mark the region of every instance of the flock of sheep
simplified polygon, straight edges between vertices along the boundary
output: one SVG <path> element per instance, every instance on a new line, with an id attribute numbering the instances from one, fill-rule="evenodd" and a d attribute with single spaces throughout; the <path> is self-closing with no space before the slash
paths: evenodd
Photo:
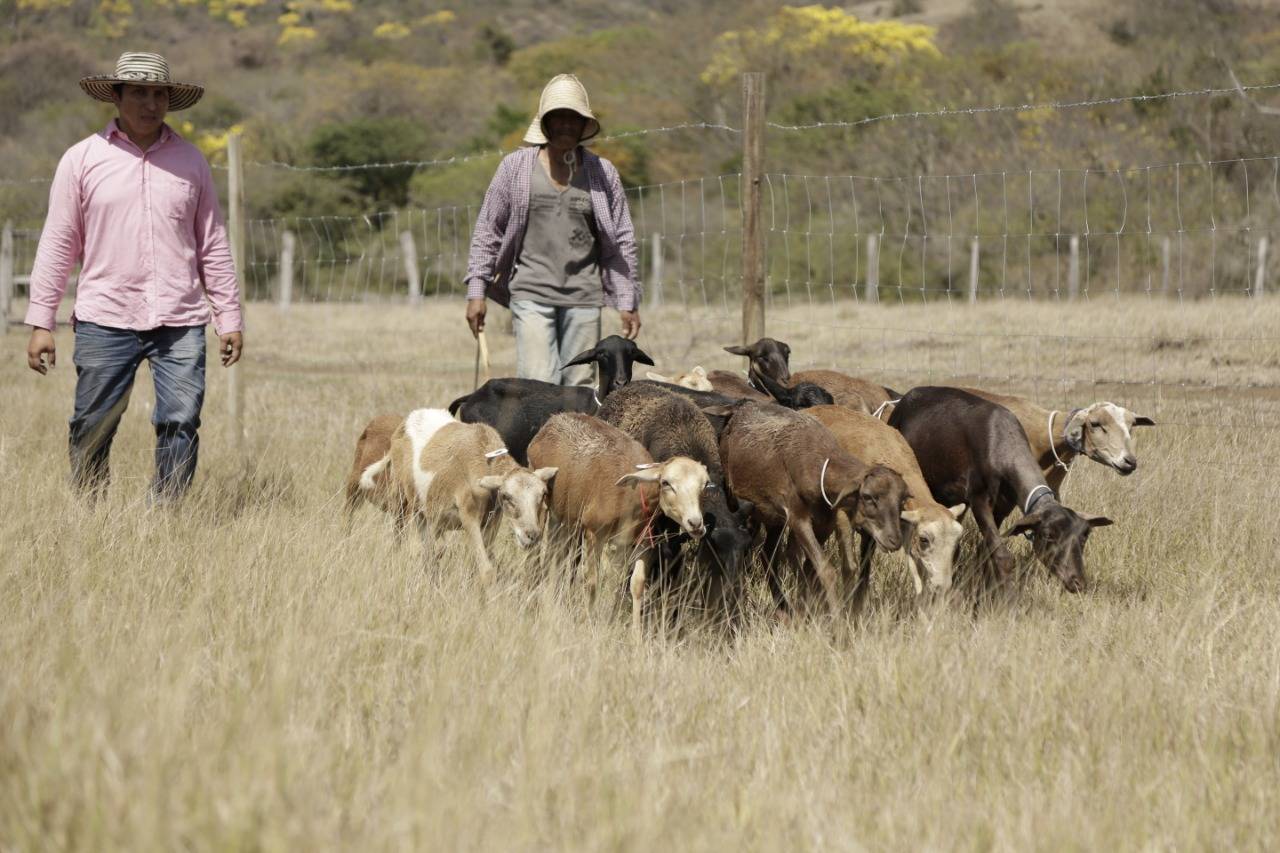
<path id="1" fill-rule="evenodd" d="M 504 517 L 522 548 L 535 545 L 549 527 L 572 543 L 570 560 L 593 602 L 601 579 L 627 570 L 634 631 L 642 630 L 647 590 L 658 590 L 672 607 L 734 625 L 742 616 L 751 557 L 758 552 L 780 617 L 822 602 L 833 612 L 860 611 L 865 601 L 874 550 L 905 551 L 917 599 L 949 590 L 965 512 L 972 512 L 983 541 L 978 551 L 987 592 L 1004 587 L 1014 563 L 1003 537 L 1027 535 L 1037 558 L 1073 593 L 1085 587 L 1084 545 L 1092 529 L 1112 522 L 1059 504 L 1058 492 L 1073 460 L 1082 455 L 1126 475 L 1136 470 L 1132 429 L 1155 422 L 1107 401 L 1063 413 L 1044 409 L 1024 399 L 970 388 L 922 386 L 901 395 L 874 382 L 827 369 L 789 373 L 790 347 L 770 338 L 727 350 L 750 360 L 746 375 L 696 368 L 679 376 L 632 381 L 633 364 L 654 364 L 632 341 L 611 335 L 572 361 L 598 365 L 598 387 L 565 387 L 527 379 L 494 379 L 442 409 L 419 409 L 406 416 L 379 416 L 361 434 L 346 489 L 348 511 L 367 500 L 390 513 L 401 535 L 412 521 L 422 534 L 428 560 L 434 559 L 441 530 L 461 528 L 470 539 L 484 576 L 491 577 L 490 540 Z M 836 533 L 844 571 L 827 559 L 823 544 Z M 999 525 L 1016 507 L 1022 515 L 1002 536 Z M 791 598 L 783 590 L 787 571 L 796 577 Z M 854 530 L 862 541 L 855 557 Z"/>

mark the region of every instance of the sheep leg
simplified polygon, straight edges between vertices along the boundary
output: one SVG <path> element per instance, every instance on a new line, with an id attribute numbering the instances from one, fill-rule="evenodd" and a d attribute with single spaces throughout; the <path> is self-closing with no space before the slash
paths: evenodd
<path id="1" fill-rule="evenodd" d="M 426 564 L 433 563 L 437 557 L 437 539 L 435 527 L 433 521 L 420 514 L 416 514 L 416 523 L 422 545 L 423 559 Z M 396 527 L 398 538 L 403 540 L 410 519 L 408 513 L 398 513 L 396 517 Z"/>
<path id="2" fill-rule="evenodd" d="M 616 549 L 612 542 L 606 542 L 599 550 L 595 557 L 590 563 L 588 568 L 587 589 L 587 598 L 589 611 L 594 612 L 597 599 L 601 576 L 609 576 L 608 568 L 612 559 L 616 557 Z"/>
<path id="3" fill-rule="evenodd" d="M 765 551 L 766 577 L 767 583 L 775 604 L 775 613 L 780 619 L 784 620 L 788 617 L 790 610 L 779 575 L 779 567 L 777 559 L 777 551 L 782 539 L 784 527 L 766 529 Z"/>
<path id="4" fill-rule="evenodd" d="M 915 595 L 918 601 L 920 600 L 924 589 L 923 577 L 926 573 L 920 564 L 918 558 L 913 554 L 907 553 L 907 562 L 913 584 Z"/>
<path id="5" fill-rule="evenodd" d="M 976 500 L 971 504 L 976 522 L 982 535 L 985 546 L 985 594 L 993 598 L 996 592 L 1007 588 L 1012 572 L 1013 559 L 1000 535 L 999 527 L 994 518 L 993 510 L 989 499 Z"/>
<path id="6" fill-rule="evenodd" d="M 547 532 L 540 541 L 534 563 L 535 567 L 535 574 L 532 579 L 539 583 L 546 576 L 549 564 L 550 554 L 554 547 L 553 540 L 558 543 L 563 533 L 553 519 L 549 519 Z"/>
<path id="7" fill-rule="evenodd" d="M 477 562 L 480 568 L 482 579 L 486 585 L 492 582 L 495 576 L 495 570 L 489 558 L 486 547 L 484 534 L 479 519 L 473 515 L 467 514 L 461 518 L 462 525 L 468 536 L 476 553 Z"/>
<path id="8" fill-rule="evenodd" d="M 829 609 L 834 616 L 842 610 L 842 600 L 840 595 L 838 575 L 826 558 L 822 548 L 815 535 L 809 519 L 802 517 L 793 517 L 791 521 L 792 534 L 797 537 L 800 547 L 808 558 L 814 569 L 825 593 Z"/>
<path id="9" fill-rule="evenodd" d="M 578 567 L 585 570 L 585 580 L 588 611 L 593 610 L 599 578 L 599 568 L 605 558 L 608 550 L 605 544 L 591 531 L 584 531 L 582 542 L 582 559 Z"/>
<path id="10" fill-rule="evenodd" d="M 345 532 L 350 535 L 354 520 L 354 515 L 362 500 L 362 495 L 359 486 L 359 478 L 353 475 L 348 477 L 345 487 L 344 518 L 345 524 Z"/>
<path id="11" fill-rule="evenodd" d="M 703 601 L 704 617 L 710 624 L 722 623 L 727 624 L 733 621 L 728 591 L 728 582 L 719 566 L 711 568 L 705 577 Z"/>
<path id="12" fill-rule="evenodd" d="M 633 638 L 637 644 L 643 639 L 643 599 L 647 580 L 646 555 L 641 555 L 634 564 L 629 584 L 632 608 L 632 630 Z"/>
<path id="13" fill-rule="evenodd" d="M 872 560 L 876 547 L 874 539 L 866 533 L 860 533 L 859 572 L 852 595 L 852 610 L 855 615 L 860 615 L 865 605 L 870 586 L 870 579 L 872 564 Z"/>
<path id="14" fill-rule="evenodd" d="M 836 513 L 835 520 L 838 546 L 842 563 L 841 576 L 846 589 L 853 589 L 855 559 L 854 542 L 854 530 L 847 514 L 842 511 Z"/>
<path id="15" fill-rule="evenodd" d="M 786 550 L 787 564 L 792 567 L 792 574 L 796 581 L 796 612 L 807 615 L 813 612 L 821 587 L 815 568 L 808 559 L 807 553 L 801 544 L 798 536 L 793 533 L 789 539 Z"/>

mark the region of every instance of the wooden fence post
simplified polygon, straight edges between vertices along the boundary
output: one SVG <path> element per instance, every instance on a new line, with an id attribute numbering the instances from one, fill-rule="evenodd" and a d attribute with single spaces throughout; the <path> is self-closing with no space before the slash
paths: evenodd
<path id="1" fill-rule="evenodd" d="M 968 300 L 970 304 L 976 304 L 978 297 L 979 275 L 979 238 L 975 235 L 971 241 L 970 251 L 969 294 Z"/>
<path id="2" fill-rule="evenodd" d="M 1078 235 L 1071 235 L 1069 242 L 1068 298 L 1069 301 L 1075 301 L 1079 294 L 1080 273 L 1079 256 L 1079 239 Z"/>
<path id="3" fill-rule="evenodd" d="M 662 307 L 664 299 L 663 289 L 664 269 L 664 255 L 662 233 L 656 233 L 652 234 L 650 277 L 650 307 Z"/>
<path id="4" fill-rule="evenodd" d="M 865 285 L 865 301 L 869 303 L 878 303 L 878 272 L 879 268 L 878 235 L 872 234 L 867 237 L 867 275 Z"/>
<path id="5" fill-rule="evenodd" d="M 1268 245 L 1268 236 L 1264 235 L 1259 238 L 1258 247 L 1258 259 L 1253 296 L 1258 299 L 1263 296 L 1265 291 L 1265 285 Z"/>
<path id="6" fill-rule="evenodd" d="M 289 230 L 285 230 L 282 235 L 282 248 L 280 260 L 279 277 L 278 306 L 282 312 L 287 311 L 291 305 L 293 284 L 294 266 L 294 258 L 296 238 L 293 232 Z"/>
<path id="7" fill-rule="evenodd" d="M 0 239 L 0 334 L 7 334 L 14 289 L 14 243 L 12 221 L 6 221 L 3 227 L 3 233 Z"/>
<path id="8" fill-rule="evenodd" d="M 406 277 L 408 282 L 408 300 L 411 305 L 419 304 L 422 296 L 415 239 L 411 231 L 405 230 L 400 233 L 400 243 Z"/>
<path id="9" fill-rule="evenodd" d="M 1171 276 L 1171 237 L 1165 236 L 1162 240 L 1162 276 L 1161 291 L 1163 296 L 1167 297 L 1169 291 Z"/>
<path id="10" fill-rule="evenodd" d="M 240 133 L 231 132 L 228 137 L 227 151 L 228 165 L 228 229 L 233 262 L 236 271 L 242 303 L 247 303 L 245 296 L 243 196 L 243 168 L 240 146 Z M 237 363 L 226 370 L 228 386 L 228 417 L 232 451 L 237 454 L 243 452 L 244 438 L 244 384 L 241 372 L 241 365 Z"/>
<path id="11" fill-rule="evenodd" d="M 764 271 L 765 255 L 764 236 L 760 220 L 761 196 L 764 154 L 765 74 L 757 72 L 743 73 L 743 243 L 742 270 L 743 278 L 742 333 L 744 345 L 752 343 L 765 335 Z"/>

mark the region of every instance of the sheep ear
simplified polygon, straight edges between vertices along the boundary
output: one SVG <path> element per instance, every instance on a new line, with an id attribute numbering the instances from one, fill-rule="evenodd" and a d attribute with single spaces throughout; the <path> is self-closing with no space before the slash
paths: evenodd
<path id="1" fill-rule="evenodd" d="M 648 380 L 667 383 L 672 383 L 672 378 L 653 371 L 647 371 L 645 375 Z"/>
<path id="2" fill-rule="evenodd" d="M 690 372 L 693 376 L 701 378 L 705 378 L 707 375 L 705 368 L 700 365 L 696 365 Z"/>
<path id="3" fill-rule="evenodd" d="M 922 514 L 920 510 L 904 510 L 900 512 L 900 519 L 912 524 L 918 524 L 922 518 Z"/>
<path id="4" fill-rule="evenodd" d="M 1155 426 L 1156 422 L 1150 417 L 1137 415 L 1139 416 L 1135 416 L 1134 426 Z"/>
<path id="5" fill-rule="evenodd" d="M 749 357 L 753 355 L 751 348 L 739 345 L 732 346 L 727 346 L 722 349 L 731 354 Z"/>
<path id="6" fill-rule="evenodd" d="M 739 498 L 737 514 L 744 520 L 750 517 L 755 505 L 749 500 Z"/>
<path id="7" fill-rule="evenodd" d="M 853 514 L 859 521 L 862 517 L 862 506 L 860 490 L 865 478 L 865 473 L 864 475 L 849 483 L 839 493 L 834 499 L 833 504 L 835 508 L 840 508 L 848 498 L 853 498 L 855 509 Z"/>
<path id="8" fill-rule="evenodd" d="M 957 520 L 960 520 L 963 516 L 967 509 L 966 504 L 961 503 L 948 508 L 949 513 Z"/>
<path id="9" fill-rule="evenodd" d="M 571 360 L 562 366 L 566 367 L 593 363 L 599 358 L 600 354 L 598 347 L 593 348 L 583 352 L 576 356 Z"/>
<path id="10" fill-rule="evenodd" d="M 1072 422 L 1067 425 L 1065 432 L 1069 440 L 1074 444 L 1078 446 L 1083 442 L 1083 434 L 1085 422 L 1085 418 L 1081 417 Z"/>
<path id="11" fill-rule="evenodd" d="M 1015 536 L 1033 532 L 1042 520 L 1042 515 L 1036 511 L 1031 514 L 1022 516 L 1004 535 L 1005 539 Z"/>
<path id="12" fill-rule="evenodd" d="M 661 476 L 661 466 L 655 466 L 624 475 L 614 484 L 618 486 L 631 484 L 650 483 L 658 481 Z"/>
<path id="13" fill-rule="evenodd" d="M 558 467 L 544 467 L 536 469 L 533 473 L 544 482 L 549 482 L 558 474 Z"/>
<path id="14" fill-rule="evenodd" d="M 735 406 L 731 404 L 727 405 L 717 405 L 702 407 L 701 411 L 706 415 L 717 417 L 723 417 L 727 418 L 732 416 Z"/>
<path id="15" fill-rule="evenodd" d="M 1077 513 L 1079 518 L 1089 524 L 1089 526 L 1094 528 L 1098 527 L 1109 526 L 1114 523 L 1110 518 L 1103 516 L 1099 516 L 1082 513 Z"/>
<path id="16" fill-rule="evenodd" d="M 654 366 L 655 363 L 649 355 L 637 347 L 631 357 L 633 362 Z"/>
<path id="17" fill-rule="evenodd" d="M 495 492 L 501 487 L 504 477 L 496 475 L 488 475 L 477 480 L 476 485 L 477 489 L 484 492 Z"/>

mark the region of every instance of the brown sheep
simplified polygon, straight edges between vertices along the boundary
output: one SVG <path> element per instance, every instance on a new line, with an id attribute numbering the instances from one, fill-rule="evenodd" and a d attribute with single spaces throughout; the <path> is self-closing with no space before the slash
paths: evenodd
<path id="1" fill-rule="evenodd" d="M 895 392 L 869 380 L 851 376 L 838 371 L 822 369 L 808 370 L 792 374 L 789 367 L 790 347 L 786 343 L 770 338 L 762 338 L 751 345 L 724 347 L 727 352 L 749 358 L 749 372 L 754 382 L 761 373 L 783 384 L 810 383 L 820 386 L 833 396 L 835 404 L 866 413 L 876 412 L 883 404 L 900 396 Z"/>
<path id="2" fill-rule="evenodd" d="M 729 371 L 713 370 L 706 375 L 715 392 L 735 399 L 748 399 L 760 402 L 768 402 L 773 399 L 767 394 L 752 386 L 746 377 L 740 374 Z"/>
<path id="3" fill-rule="evenodd" d="M 363 501 L 368 501 L 396 517 L 398 522 L 407 521 L 408 509 L 400 505 L 398 492 L 391 487 L 390 473 L 383 467 L 370 477 L 368 486 L 362 488 L 361 481 L 365 471 L 385 457 L 390 449 L 392 437 L 403 422 L 405 417 L 399 415 L 378 415 L 369 422 L 357 441 L 354 462 L 345 484 L 346 511 L 348 519 Z M 397 533 L 403 533 L 403 525 L 398 523 Z"/>
<path id="4" fill-rule="evenodd" d="M 897 430 L 874 418 L 839 406 L 817 406 L 806 411 L 824 424 L 846 451 L 867 463 L 883 465 L 899 473 L 906 484 L 908 496 L 902 516 L 904 524 L 904 543 L 917 597 L 923 592 L 926 578 L 932 591 L 943 592 L 951 587 L 955 553 L 963 530 L 959 520 L 967 509 L 964 503 L 948 508 L 935 501 L 927 486 L 911 447 Z M 860 609 L 869 588 L 870 560 L 875 548 L 875 541 L 863 535 L 860 571 L 854 596 L 855 610 Z"/>
<path id="5" fill-rule="evenodd" d="M 633 629 L 639 632 L 646 580 L 654 554 L 654 526 L 660 513 L 689 535 L 701 536 L 704 529 L 701 499 L 709 478 L 705 466 L 681 455 L 657 464 L 639 442 L 621 430 L 590 415 L 563 412 L 550 418 L 528 447 L 531 464 L 558 470 L 550 495 L 552 511 L 561 522 L 581 529 L 588 570 L 588 600 L 594 602 L 600 569 L 620 549 L 639 548 L 630 579 Z"/>
<path id="6" fill-rule="evenodd" d="M 1134 472 L 1137 466 L 1132 429 L 1137 426 L 1154 426 L 1154 420 L 1134 413 L 1125 408 L 1109 402 L 1096 402 L 1084 408 L 1062 413 L 1045 409 L 1024 398 L 971 388 L 960 389 L 1006 408 L 1016 417 L 1026 433 L 1031 450 L 1050 487 L 1059 495 L 1071 464 L 1077 456 L 1083 455 L 1126 476 Z"/>
<path id="7" fill-rule="evenodd" d="M 816 418 L 771 404 L 742 401 L 713 413 L 729 416 L 719 445 L 730 489 L 741 499 L 752 502 L 754 515 L 765 528 L 769 585 L 780 612 L 786 614 L 786 604 L 774 565 L 774 554 L 785 530 L 792 534 L 786 560 L 800 570 L 806 560 L 811 564 L 833 614 L 844 605 L 837 575 L 826 559 L 821 546 L 835 527 L 837 513 L 844 512 L 856 527 L 887 550 L 896 550 L 902 545 L 901 516 L 908 489 L 901 476 L 883 465 L 869 466 L 843 449 L 832 434 Z"/>

